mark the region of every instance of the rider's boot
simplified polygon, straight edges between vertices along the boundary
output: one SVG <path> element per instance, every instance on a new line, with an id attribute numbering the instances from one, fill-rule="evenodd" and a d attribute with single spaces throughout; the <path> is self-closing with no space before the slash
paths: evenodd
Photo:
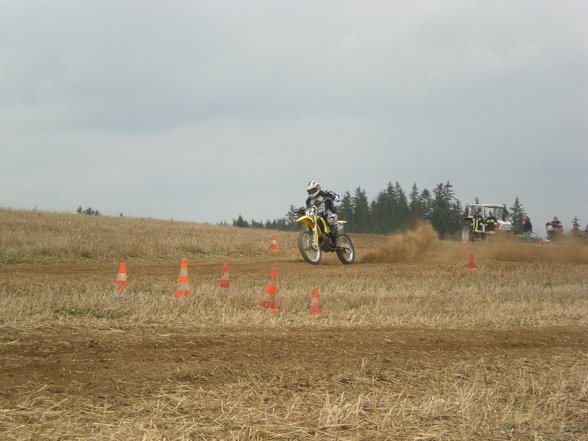
<path id="1" fill-rule="evenodd" d="M 340 238 L 341 234 L 338 225 L 335 225 L 332 230 L 333 235 L 334 239 L 335 245 L 339 249 L 342 245 Z"/>
<path id="2" fill-rule="evenodd" d="M 331 233 L 333 237 L 335 246 L 338 248 L 341 247 L 340 235 L 341 235 L 340 225 L 337 222 L 338 218 L 336 213 L 330 213 L 327 218 L 327 222 L 331 227 Z"/>

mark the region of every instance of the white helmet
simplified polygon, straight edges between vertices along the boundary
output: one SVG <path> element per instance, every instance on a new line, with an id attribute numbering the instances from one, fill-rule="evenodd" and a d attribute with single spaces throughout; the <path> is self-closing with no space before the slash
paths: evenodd
<path id="1" fill-rule="evenodd" d="M 316 197 L 321 190 L 320 184 L 316 181 L 315 180 L 311 180 L 307 185 L 306 189 L 310 197 Z"/>

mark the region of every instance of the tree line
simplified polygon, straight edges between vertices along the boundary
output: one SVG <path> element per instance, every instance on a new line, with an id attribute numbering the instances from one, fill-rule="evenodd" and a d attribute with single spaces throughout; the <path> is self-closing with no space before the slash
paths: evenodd
<path id="1" fill-rule="evenodd" d="M 425 189 L 420 191 L 416 183 L 412 185 L 411 191 L 407 194 L 398 182 L 392 184 L 391 182 L 370 201 L 364 189 L 357 187 L 353 193 L 345 191 L 338 209 L 339 217 L 347 221 L 345 228 L 346 232 L 388 234 L 409 229 L 419 221 L 428 221 L 436 231 L 441 239 L 460 237 L 463 218 L 467 208 L 456 197 L 452 184 L 449 182 L 437 184 L 432 190 Z M 295 230 L 299 228 L 292 213 L 295 208 L 292 204 L 285 217 L 264 222 L 252 220 L 247 222 L 240 214 L 233 222 L 233 226 L 245 228 L 263 228 L 277 230 Z M 523 205 L 517 196 L 512 207 L 505 210 L 514 227 L 515 234 L 522 233 L 522 217 L 526 214 Z"/>

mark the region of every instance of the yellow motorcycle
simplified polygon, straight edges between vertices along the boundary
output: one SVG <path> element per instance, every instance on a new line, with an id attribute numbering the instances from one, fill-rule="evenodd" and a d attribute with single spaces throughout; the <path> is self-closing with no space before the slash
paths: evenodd
<path id="1" fill-rule="evenodd" d="M 353 244 L 348 235 L 343 233 L 343 225 L 347 222 L 339 219 L 334 227 L 339 229 L 339 246 L 336 245 L 336 240 L 331 227 L 328 223 L 325 218 L 320 215 L 317 206 L 313 206 L 306 208 L 301 208 L 295 211 L 300 216 L 295 221 L 302 224 L 304 229 L 300 233 L 298 239 L 298 247 L 301 254 L 305 261 L 314 265 L 320 264 L 322 253 L 327 252 L 335 252 L 340 260 L 343 264 L 350 264 L 354 262 L 355 258 L 355 252 Z"/>

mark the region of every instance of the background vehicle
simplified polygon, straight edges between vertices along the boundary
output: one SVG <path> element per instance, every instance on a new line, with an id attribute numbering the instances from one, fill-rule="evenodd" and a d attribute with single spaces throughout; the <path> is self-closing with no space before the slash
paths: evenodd
<path id="1" fill-rule="evenodd" d="M 462 235 L 462 240 L 473 240 L 484 239 L 488 234 L 507 233 L 512 233 L 513 229 L 512 223 L 507 220 L 507 211 L 505 205 L 493 204 L 470 204 L 468 208 L 463 220 Z M 483 218 L 486 219 L 492 215 L 497 219 L 496 226 L 494 231 L 486 231 L 485 225 L 482 225 L 482 231 L 474 234 L 472 227 L 472 221 L 474 217 L 474 213 L 479 210 Z"/>
<path id="2" fill-rule="evenodd" d="M 304 228 L 300 233 L 298 239 L 298 245 L 300 253 L 306 262 L 315 265 L 319 264 L 323 252 L 335 252 L 342 263 L 347 264 L 353 263 L 355 259 L 355 251 L 351 240 L 348 235 L 342 232 L 342 228 L 346 221 L 338 220 L 336 227 L 340 229 L 339 241 L 341 246 L 337 247 L 335 244 L 335 239 L 327 222 L 323 217 L 318 214 L 318 210 L 316 206 L 312 206 L 307 208 L 301 208 L 294 211 L 301 216 L 295 220 L 302 224 Z"/>

